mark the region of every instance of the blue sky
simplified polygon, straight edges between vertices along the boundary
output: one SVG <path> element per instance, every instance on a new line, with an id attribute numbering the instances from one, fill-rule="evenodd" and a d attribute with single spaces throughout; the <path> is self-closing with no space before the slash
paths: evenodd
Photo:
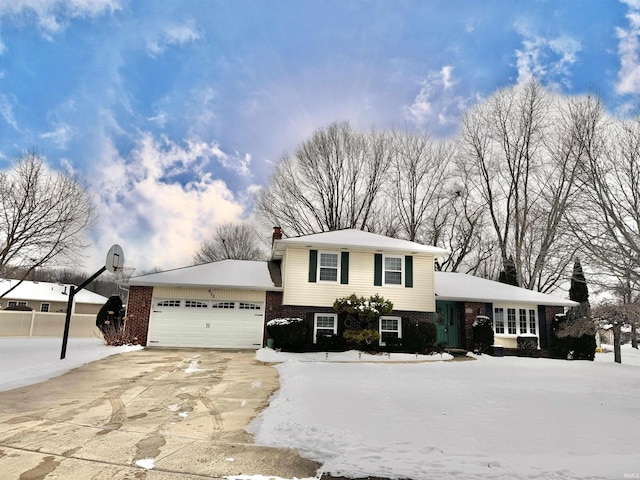
<path id="1" fill-rule="evenodd" d="M 347 120 L 360 129 L 408 128 L 443 137 L 455 135 L 460 113 L 497 90 L 534 76 L 550 88 L 567 95 L 594 92 L 602 97 L 612 115 L 631 116 L 640 114 L 640 0 L 515 0 L 372 1 L 236 0 L 152 1 L 100 0 L 0 0 L 0 169 L 8 168 L 22 151 L 35 148 L 53 167 L 70 166 L 87 185 L 99 210 L 84 268 L 94 269 L 113 242 L 122 244 L 128 265 L 143 270 L 156 266 L 166 268 L 188 265 L 201 240 L 222 222 L 251 218 L 252 195 L 267 182 L 274 164 L 315 130 L 335 121 Z"/>

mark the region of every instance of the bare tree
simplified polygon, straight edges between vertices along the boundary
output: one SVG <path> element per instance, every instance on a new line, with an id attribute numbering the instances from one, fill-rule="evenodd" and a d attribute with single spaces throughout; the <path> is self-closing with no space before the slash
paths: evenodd
<path id="1" fill-rule="evenodd" d="M 476 107 L 464 117 L 460 142 L 467 159 L 465 177 L 469 183 L 467 187 L 479 193 L 493 231 L 493 237 L 504 264 L 513 256 L 519 286 L 544 292 L 552 290 L 565 280 L 567 268 L 574 256 L 575 249 L 567 239 L 562 223 L 575 195 L 575 177 L 580 154 L 576 137 L 577 119 L 573 115 L 572 104 L 547 92 L 534 80 L 521 85 L 498 91 L 484 103 Z"/>
<path id="2" fill-rule="evenodd" d="M 194 256 L 194 264 L 201 264 L 228 259 L 243 260 L 264 260 L 266 257 L 265 252 L 261 250 L 258 244 L 258 235 L 254 228 L 244 223 L 238 224 L 228 223 L 217 226 L 212 237 L 203 241 L 198 252 Z"/>
<path id="3" fill-rule="evenodd" d="M 425 134 L 421 135 L 412 133 L 395 131 L 391 136 L 392 159 L 390 180 L 387 184 L 387 194 L 393 202 L 395 215 L 399 222 L 403 236 L 412 241 L 433 243 L 432 239 L 437 238 L 444 225 L 444 219 L 439 215 L 442 205 L 446 201 L 444 197 L 445 185 L 452 157 L 452 150 L 443 142 L 435 141 Z"/>
<path id="4" fill-rule="evenodd" d="M 348 123 L 333 123 L 329 127 L 317 131 L 299 146 L 293 156 L 285 155 L 276 168 L 267 187 L 259 194 L 256 209 L 263 222 L 268 225 L 280 225 L 286 231 L 299 235 L 348 228 L 366 229 L 376 222 L 376 206 L 380 199 L 383 184 L 388 181 L 387 174 L 390 163 L 390 155 L 386 135 L 373 132 L 365 134 L 355 132 Z"/>
<path id="5" fill-rule="evenodd" d="M 603 105 L 596 99 L 591 99 L 589 106 L 589 124 L 580 137 L 584 150 L 581 176 L 583 201 L 580 210 L 575 211 L 570 218 L 573 231 L 584 247 L 601 266 L 600 275 L 613 277 L 614 283 L 629 276 L 633 284 L 640 283 L 640 180 L 640 118 L 624 121 L 617 121 L 606 117 Z"/>
<path id="6" fill-rule="evenodd" d="M 637 325 L 640 323 L 640 304 L 623 304 L 605 303 L 595 308 L 592 313 L 594 320 L 601 325 L 607 324 L 612 326 L 614 341 L 614 361 L 617 363 L 622 363 L 621 350 L 621 334 L 623 325 L 627 325 L 632 327 L 632 333 L 635 337 Z"/>
<path id="7" fill-rule="evenodd" d="M 83 186 L 70 172 L 52 172 L 45 164 L 42 158 L 33 153 L 27 153 L 17 161 L 12 170 L 0 173 L 0 277 L 8 278 L 20 272 L 18 279 L 22 281 L 35 269 L 49 264 L 54 260 L 59 264 L 76 260 L 83 247 L 82 235 L 88 228 L 93 220 L 93 207 Z M 0 293 L 1 298 L 11 290 Z"/>

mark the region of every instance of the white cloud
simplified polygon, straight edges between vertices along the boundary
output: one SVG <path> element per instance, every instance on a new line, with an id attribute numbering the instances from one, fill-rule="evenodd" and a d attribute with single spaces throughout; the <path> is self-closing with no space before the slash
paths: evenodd
<path id="1" fill-rule="evenodd" d="M 106 12 L 113 12 L 122 8 L 120 0 L 0 0 L 0 16 L 23 16 L 29 19 L 34 18 L 37 25 L 47 34 L 52 34 L 64 29 L 68 20 L 76 18 L 94 18 Z"/>
<path id="2" fill-rule="evenodd" d="M 138 271 L 154 267 L 171 268 L 189 265 L 202 239 L 219 223 L 239 221 L 245 210 L 245 205 L 230 190 L 223 180 L 213 178 L 211 174 L 204 172 L 203 167 L 211 160 L 225 155 L 216 144 L 193 139 L 177 144 L 164 137 L 158 139 L 145 132 L 136 141 L 136 146 L 125 159 L 109 141 L 102 147 L 103 155 L 96 164 L 91 181 L 91 188 L 97 204 L 99 219 L 94 235 L 96 246 L 95 258 L 101 258 L 112 243 L 118 243 L 123 247 L 128 267 L 136 267 Z M 186 172 L 193 180 L 185 184 L 180 182 L 177 177 Z"/>
<path id="3" fill-rule="evenodd" d="M 73 129 L 68 124 L 64 123 L 58 123 L 52 131 L 41 134 L 40 137 L 44 139 L 48 139 L 52 141 L 56 144 L 62 149 L 65 149 L 67 144 L 73 136 Z"/>
<path id="4" fill-rule="evenodd" d="M 3 94 L 0 94 L 0 116 L 5 122 L 11 126 L 16 130 L 18 130 L 18 125 L 13 112 L 13 101 Z"/>
<path id="5" fill-rule="evenodd" d="M 162 31 L 157 37 L 147 42 L 147 52 L 153 57 L 162 54 L 168 46 L 175 45 L 181 45 L 199 40 L 201 36 L 193 21 L 188 22 L 180 25 L 172 25 L 165 28 Z"/>
<path id="6" fill-rule="evenodd" d="M 581 43 L 574 38 L 564 34 L 553 38 L 547 38 L 533 33 L 526 24 L 517 24 L 516 29 L 523 37 L 521 49 L 516 49 L 515 55 L 517 60 L 518 82 L 523 82 L 533 77 L 552 87 L 560 82 L 569 86 L 570 68 L 577 60 L 577 56 L 582 48 Z"/>
<path id="7" fill-rule="evenodd" d="M 616 91 L 620 94 L 636 94 L 640 93 L 640 0 L 626 1 L 629 6 L 629 11 L 626 17 L 628 20 L 628 28 L 617 28 L 616 33 L 619 40 L 618 48 L 618 52 L 620 59 L 620 69 L 618 73 L 619 82 L 616 85 Z"/>
<path id="8" fill-rule="evenodd" d="M 412 104 L 405 108 L 405 114 L 408 119 L 420 127 L 430 127 L 439 126 L 444 127 L 456 125 L 459 119 L 460 113 L 468 106 L 468 100 L 456 94 L 453 87 L 458 83 L 453 76 L 454 66 L 446 65 L 439 70 L 430 72 L 425 80 L 421 82 L 421 87 Z"/>

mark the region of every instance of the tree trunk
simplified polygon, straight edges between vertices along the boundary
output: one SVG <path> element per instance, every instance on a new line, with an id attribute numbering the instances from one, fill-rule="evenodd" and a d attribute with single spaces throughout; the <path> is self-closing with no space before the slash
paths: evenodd
<path id="1" fill-rule="evenodd" d="M 631 326 L 632 330 L 631 334 L 631 338 L 632 348 L 638 349 L 637 328 L 638 324 L 636 323 L 632 323 Z"/>
<path id="2" fill-rule="evenodd" d="M 614 342 L 614 361 L 617 363 L 622 363 L 621 356 L 621 331 L 622 323 L 616 321 L 613 326 Z"/>

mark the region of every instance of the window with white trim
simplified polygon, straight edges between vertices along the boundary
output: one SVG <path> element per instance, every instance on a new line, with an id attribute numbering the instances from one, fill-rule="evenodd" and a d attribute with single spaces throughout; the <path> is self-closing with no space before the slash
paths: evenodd
<path id="1" fill-rule="evenodd" d="M 180 307 L 181 305 L 181 300 L 161 300 L 157 302 L 157 306 L 164 307 Z"/>
<path id="2" fill-rule="evenodd" d="M 403 285 L 403 256 L 386 256 L 386 254 L 383 258 L 383 266 L 384 270 L 383 275 L 384 280 L 383 285 Z"/>
<path id="3" fill-rule="evenodd" d="M 40 311 L 43 312 L 49 312 L 50 308 L 50 304 L 48 303 L 41 303 Z"/>
<path id="4" fill-rule="evenodd" d="M 496 307 L 494 311 L 494 332 L 497 334 L 505 334 L 504 312 L 504 308 Z"/>
<path id="5" fill-rule="evenodd" d="M 499 306 L 494 307 L 494 317 L 493 322 L 494 332 L 497 334 L 518 335 L 529 334 L 537 335 L 537 310 L 533 308 L 505 305 L 507 306 Z"/>
<path id="6" fill-rule="evenodd" d="M 317 344 L 317 338 L 320 336 L 329 336 L 337 334 L 337 314 L 323 313 L 315 313 L 314 316 L 314 323 L 313 342 Z"/>
<path id="7" fill-rule="evenodd" d="M 529 333 L 534 334 L 536 334 L 536 328 L 537 324 L 536 319 L 536 310 L 534 309 L 529 309 Z"/>
<path id="8" fill-rule="evenodd" d="M 402 338 L 402 321 L 401 317 L 381 316 L 379 320 L 379 324 L 380 340 L 379 344 L 382 346 L 386 346 L 386 342 L 390 339 Z"/>
<path id="9" fill-rule="evenodd" d="M 190 308 L 208 308 L 208 306 L 207 302 L 190 300 L 186 300 L 185 303 L 185 307 Z"/>
<path id="10" fill-rule="evenodd" d="M 27 306 L 27 302 L 25 301 L 8 301 L 7 306 L 8 307 Z"/>
<path id="11" fill-rule="evenodd" d="M 261 309 L 261 305 L 259 304 L 243 302 L 239 302 L 239 309 L 252 310 L 259 310 Z"/>
<path id="12" fill-rule="evenodd" d="M 212 304 L 212 308 L 223 309 L 234 309 L 235 307 L 235 302 L 215 302 L 213 303 Z"/>
<path id="13" fill-rule="evenodd" d="M 338 253 L 326 252 L 319 252 L 319 258 L 318 281 L 337 282 L 339 277 L 339 257 Z"/>

